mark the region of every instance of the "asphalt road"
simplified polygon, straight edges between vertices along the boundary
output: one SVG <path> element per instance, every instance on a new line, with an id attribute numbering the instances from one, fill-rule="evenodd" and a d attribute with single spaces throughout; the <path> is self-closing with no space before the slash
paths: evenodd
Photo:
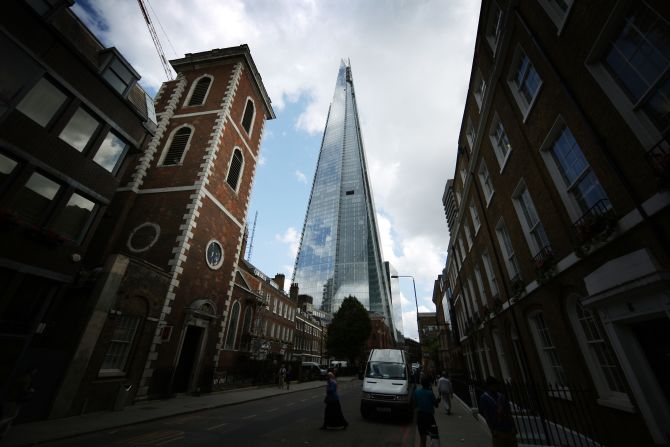
<path id="1" fill-rule="evenodd" d="M 43 445 L 76 447 L 133 446 L 239 446 L 246 447 L 309 446 L 414 447 L 415 423 L 377 418 L 370 420 L 363 420 L 359 410 L 360 396 L 360 381 L 338 384 L 344 414 L 350 425 L 346 430 L 318 430 L 323 421 L 325 387 L 275 396 L 268 399 L 199 412 L 82 436 Z"/>

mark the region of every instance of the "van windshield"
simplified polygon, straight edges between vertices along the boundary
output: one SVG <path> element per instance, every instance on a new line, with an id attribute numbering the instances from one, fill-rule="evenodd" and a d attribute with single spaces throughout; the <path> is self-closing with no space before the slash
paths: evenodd
<path id="1" fill-rule="evenodd" d="M 371 378 L 396 379 L 406 379 L 406 370 L 405 365 L 401 363 L 379 362 L 372 361 L 368 363 L 366 371 L 366 377 Z"/>

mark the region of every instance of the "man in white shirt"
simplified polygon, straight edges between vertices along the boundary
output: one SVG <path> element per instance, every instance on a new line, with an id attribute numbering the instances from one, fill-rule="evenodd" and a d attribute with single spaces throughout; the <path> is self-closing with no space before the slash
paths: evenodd
<path id="1" fill-rule="evenodd" d="M 443 401 L 446 412 L 449 416 L 451 413 L 451 405 L 452 387 L 451 383 L 448 378 L 446 371 L 442 371 L 442 374 L 437 384 L 438 392 L 441 396 Z"/>

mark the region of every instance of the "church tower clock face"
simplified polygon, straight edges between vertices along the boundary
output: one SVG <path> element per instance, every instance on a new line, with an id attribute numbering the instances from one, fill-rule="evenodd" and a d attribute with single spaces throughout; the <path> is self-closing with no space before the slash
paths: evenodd
<path id="1" fill-rule="evenodd" d="M 208 242 L 206 249 L 206 260 L 209 267 L 213 269 L 218 269 L 222 265 L 223 261 L 223 249 L 220 243 L 216 240 L 212 240 Z"/>

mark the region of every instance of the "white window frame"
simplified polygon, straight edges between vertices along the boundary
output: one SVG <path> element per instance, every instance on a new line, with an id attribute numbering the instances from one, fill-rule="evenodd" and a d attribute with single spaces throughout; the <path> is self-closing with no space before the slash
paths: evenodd
<path id="1" fill-rule="evenodd" d="M 124 319 L 130 320 L 130 323 L 134 323 L 128 340 L 110 340 L 105 355 L 109 352 L 112 346 L 123 346 L 123 354 L 121 355 L 118 367 L 114 368 L 100 368 L 98 375 L 102 377 L 107 376 L 116 376 L 125 374 L 128 363 L 129 356 L 131 351 L 142 320 L 142 317 L 138 315 L 124 314 L 118 314 L 115 316 L 116 322 L 115 330 Z"/>
<path id="2" fill-rule="evenodd" d="M 485 36 L 489 46 L 491 49 L 494 56 L 495 56 L 502 33 L 503 19 L 503 11 L 497 3 L 498 2 L 492 1 L 489 10 L 486 25 Z M 494 33 L 489 33 L 490 26 L 495 20 L 496 24 L 493 28 Z"/>
<path id="3" fill-rule="evenodd" d="M 470 153 L 472 153 L 473 152 L 476 139 L 476 130 L 473 123 L 471 118 L 469 117 L 468 116 L 466 123 L 466 139 L 470 148 Z"/>
<path id="4" fill-rule="evenodd" d="M 482 158 L 478 171 L 478 175 L 482 189 L 485 196 L 487 209 L 490 204 L 493 198 L 495 191 L 493 184 L 491 180 L 490 172 L 484 160 Z"/>
<path id="5" fill-rule="evenodd" d="M 560 35 L 564 27 L 571 10 L 572 10 L 573 0 L 564 0 L 567 5 L 566 11 L 564 11 L 557 5 L 555 0 L 538 0 L 538 2 L 542 7 L 545 11 L 552 22 L 556 25 L 557 29 L 557 34 Z"/>
<path id="6" fill-rule="evenodd" d="M 586 59 L 586 68 L 590 73 L 636 136 L 644 148 L 649 149 L 659 142 L 662 137 L 661 132 L 647 116 L 640 106 L 632 101 L 610 72 L 602 61 L 612 40 L 617 37 L 624 25 L 625 18 L 632 2 L 626 1 L 618 1 L 614 5 L 607 21 L 600 33 Z M 649 96 L 650 91 L 658 84 L 659 80 L 655 80 L 654 85 L 642 97 L 642 101 Z M 656 11 L 650 8 L 655 14 Z"/>
<path id="7" fill-rule="evenodd" d="M 529 56 L 520 45 L 517 45 L 515 51 L 507 81 L 510 90 L 522 114 L 524 123 L 525 123 L 542 89 L 543 81 Z M 528 64 L 527 69 L 524 75 L 524 85 L 531 67 L 537 74 L 539 79 L 539 84 L 533 97 L 532 97 L 529 102 L 521 92 L 522 85 L 517 84 L 516 79 L 516 75 L 521 61 L 524 57 L 528 58 Z"/>
<path id="8" fill-rule="evenodd" d="M 513 279 L 520 276 L 520 271 L 517 259 L 517 256 L 514 250 L 514 246 L 511 240 L 509 232 L 502 218 L 501 217 L 496 226 L 496 233 L 500 249 L 503 256 L 507 272 L 510 279 Z"/>
<path id="9" fill-rule="evenodd" d="M 183 107 L 200 107 L 204 105 L 206 101 L 214 81 L 214 76 L 210 74 L 203 74 L 194 80 L 191 85 L 189 92 L 182 106 Z M 209 78 L 210 82 L 201 104 L 193 105 L 188 105 L 194 92 L 194 90 L 198 82 L 204 78 Z"/>
<path id="10" fill-rule="evenodd" d="M 257 112 L 257 108 L 255 102 L 251 96 L 247 96 L 244 102 L 244 107 L 242 115 L 240 119 L 240 126 L 250 139 L 253 134 L 254 128 Z M 244 128 L 243 123 L 244 116 L 246 112 L 248 101 L 252 101 L 251 102 L 254 108 L 253 114 L 251 120 L 249 131 Z"/>
<path id="11" fill-rule="evenodd" d="M 580 298 L 577 294 L 571 294 L 566 300 L 567 313 L 579 346 L 594 383 L 599 396 L 598 403 L 602 405 L 628 412 L 636 412 L 635 407 L 632 403 L 628 394 L 611 388 L 608 383 L 597 355 L 591 348 L 591 342 L 587 338 L 582 325 L 577 315 L 576 309 L 579 304 Z M 599 343 L 607 344 L 608 341 L 603 329 L 598 326 L 597 315 L 589 309 L 583 309 L 590 313 L 596 326 L 596 330 L 601 339 Z M 622 380 L 627 383 L 623 371 L 617 363 Z M 610 349 L 611 356 L 615 357 L 614 350 Z M 617 358 L 612 359 L 618 363 Z"/>
<path id="12" fill-rule="evenodd" d="M 230 316 L 232 317 L 234 313 L 234 306 L 238 305 L 238 310 L 234 323 L 232 318 L 231 317 L 228 325 L 228 329 L 224 341 L 224 349 L 232 350 L 236 350 L 238 328 L 241 315 L 241 305 L 239 301 L 240 300 L 236 300 L 231 307 Z M 228 344 L 231 329 L 234 331 L 232 336 L 233 338 L 231 344 Z M 233 328 L 233 323 L 235 324 Z"/>
<path id="13" fill-rule="evenodd" d="M 564 387 L 567 383 L 567 377 L 557 349 L 545 320 L 542 310 L 537 310 L 528 314 L 528 322 L 534 342 L 547 382 L 560 388 Z M 552 365 L 551 356 L 550 352 L 553 352 L 558 363 L 556 366 Z M 562 393 L 556 393 L 554 397 L 570 397 Z M 540 325 L 543 325 L 542 329 L 546 336 L 544 339 L 540 331 Z"/>
<path id="14" fill-rule="evenodd" d="M 577 178 L 582 179 L 592 168 L 574 135 L 561 116 L 559 115 L 553 125 L 540 147 L 540 154 L 551 177 L 558 193 L 570 217 L 573 222 L 580 218 L 584 213 L 576 200 L 570 191 L 577 181 L 570 185 L 566 184 L 560 169 L 557 165 L 552 154 L 552 150 L 557 139 L 565 128 L 571 133 L 587 163 L 587 167 L 583 171 Z M 609 198 L 601 183 L 600 185 L 605 194 L 605 198 Z"/>
<path id="15" fill-rule="evenodd" d="M 181 166 L 190 147 L 195 130 L 193 126 L 189 124 L 182 124 L 174 129 L 170 134 L 165 144 L 157 165 L 159 167 L 168 167 Z M 185 146 L 180 159 L 179 162 L 173 165 L 165 165 L 163 164 L 173 140 L 174 137 L 179 130 L 186 127 L 186 128 L 190 128 L 191 132 Z"/>
<path id="16" fill-rule="evenodd" d="M 536 256 L 543 248 L 550 245 L 549 239 L 538 213 L 526 184 L 522 178 L 517 185 L 512 195 L 512 201 L 525 238 L 532 256 Z M 534 214 L 538 220 L 534 224 L 530 223 L 528 214 Z M 541 246 L 536 239 L 542 239 L 541 234 L 544 234 L 544 240 Z M 528 204 L 522 198 L 524 192 L 527 194 Z"/>
<path id="17" fill-rule="evenodd" d="M 477 235 L 479 230 L 481 226 L 481 224 L 476 206 L 474 203 L 469 206 L 473 224 L 475 233 L 475 237 Z"/>
<path id="18" fill-rule="evenodd" d="M 508 161 L 513 149 L 505 128 L 497 112 L 495 112 L 494 115 L 489 132 L 489 138 L 491 142 L 494 153 L 499 165 L 500 173 L 502 173 Z M 507 140 L 506 154 L 502 154 L 503 148 L 501 144 L 500 144 L 502 139 Z"/>
<path id="19" fill-rule="evenodd" d="M 480 294 L 480 299 L 483 306 L 487 306 L 487 295 L 484 287 L 480 269 L 478 264 L 475 264 L 474 269 L 475 280 L 477 285 L 478 290 Z"/>
<path id="20" fill-rule="evenodd" d="M 489 287 L 492 297 L 498 297 L 500 293 L 497 281 L 491 260 L 488 251 L 483 251 L 481 257 L 482 255 L 482 262 L 487 278 Z"/>
<path id="21" fill-rule="evenodd" d="M 466 281 L 470 295 L 472 299 L 473 308 L 473 312 L 478 312 L 479 314 L 479 308 L 478 301 L 476 298 L 476 294 L 475 289 L 473 285 L 472 278 L 468 277 Z M 483 301 L 481 299 L 481 297 L 479 301 Z"/>
<path id="22" fill-rule="evenodd" d="M 491 331 L 494 344 L 495 350 L 498 361 L 504 381 L 508 381 L 512 379 L 504 348 L 501 337 L 500 332 L 496 327 Z"/>
<path id="23" fill-rule="evenodd" d="M 468 252 L 465 249 L 465 244 L 464 244 L 462 236 L 461 235 L 458 239 L 459 245 L 460 250 L 462 254 L 462 258 L 464 262 Z"/>
<path id="24" fill-rule="evenodd" d="M 225 184 L 232 189 L 237 193 L 239 192 L 242 182 L 244 171 L 246 161 L 242 149 L 236 146 L 235 145 L 232 152 L 228 163 L 228 167 L 225 178 Z M 232 162 L 235 154 L 238 150 L 241 156 L 241 164 L 235 188 L 234 188 L 228 183 L 228 178 L 230 174 L 230 170 L 232 167 Z"/>
<path id="25" fill-rule="evenodd" d="M 467 222 L 467 218 L 464 218 L 463 223 L 464 231 L 468 247 L 468 251 L 472 251 L 471 250 L 473 246 L 473 241 L 469 226 Z"/>
<path id="26" fill-rule="evenodd" d="M 486 81 L 478 69 L 475 76 L 474 84 L 474 88 L 473 95 L 477 105 L 479 111 L 481 111 L 485 96 L 486 92 Z"/>

